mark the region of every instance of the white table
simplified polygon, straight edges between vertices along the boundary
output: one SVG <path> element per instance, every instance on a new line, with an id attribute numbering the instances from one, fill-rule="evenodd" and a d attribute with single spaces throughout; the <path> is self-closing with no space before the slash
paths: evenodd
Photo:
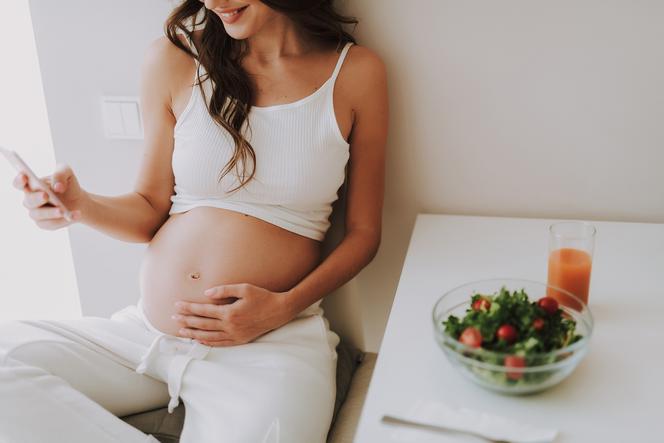
<path id="1" fill-rule="evenodd" d="M 420 400 L 436 400 L 454 407 L 466 407 L 500 415 L 523 422 L 560 430 L 557 442 L 664 442 L 664 224 L 592 222 L 598 229 L 591 281 L 589 305 L 595 319 L 595 327 L 588 354 L 571 376 L 558 385 L 542 393 L 521 397 L 504 396 L 479 388 L 455 370 L 433 340 L 431 308 L 444 291 L 471 281 L 496 277 L 510 277 L 546 282 L 547 226 L 555 220 L 475 217 L 420 214 L 417 219 L 374 372 L 355 438 L 357 443 L 376 443 L 403 441 L 403 436 L 392 426 L 380 423 L 384 411 L 408 411 Z M 467 441 L 457 437 L 442 437 L 440 441 Z"/>

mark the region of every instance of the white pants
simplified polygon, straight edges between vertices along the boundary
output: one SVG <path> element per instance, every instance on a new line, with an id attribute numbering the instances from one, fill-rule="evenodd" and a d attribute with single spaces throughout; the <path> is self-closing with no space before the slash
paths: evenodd
<path id="1" fill-rule="evenodd" d="M 248 344 L 230 347 L 208 347 L 195 340 L 163 334 L 152 326 L 142 313 L 139 302 L 116 312 L 111 318 L 89 317 L 60 321 L 16 321 L 0 322 L 0 443 L 144 443 L 158 441 L 126 423 L 118 417 L 166 406 L 172 410 L 181 398 L 187 409 L 180 443 L 321 443 L 325 441 L 332 416 L 335 397 L 336 346 L 339 339 L 321 314 L 302 316 Z"/>

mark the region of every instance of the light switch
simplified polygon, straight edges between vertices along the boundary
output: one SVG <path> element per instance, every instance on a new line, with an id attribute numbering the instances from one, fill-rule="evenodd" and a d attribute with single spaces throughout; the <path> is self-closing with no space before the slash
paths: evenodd
<path id="1" fill-rule="evenodd" d="M 102 98 L 102 108 L 103 124 L 106 137 L 112 139 L 143 139 L 143 131 L 139 105 L 139 98 L 127 96 L 106 96 Z"/>
<path id="2" fill-rule="evenodd" d="M 104 115 L 106 131 L 107 136 L 113 137 L 118 136 L 124 135 L 124 127 L 122 117 L 121 109 L 119 104 L 113 102 L 109 102 L 104 104 Z"/>
<path id="3" fill-rule="evenodd" d="M 125 135 L 129 136 L 140 137 L 141 135 L 141 129 L 140 118 L 138 110 L 138 103 L 131 103 L 125 102 L 120 104 L 121 108 L 122 118 L 124 125 Z"/>

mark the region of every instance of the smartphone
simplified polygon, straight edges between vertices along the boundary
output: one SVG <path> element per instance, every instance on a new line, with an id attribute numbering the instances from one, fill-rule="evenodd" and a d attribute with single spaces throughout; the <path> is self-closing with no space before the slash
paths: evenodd
<path id="1" fill-rule="evenodd" d="M 32 182 L 36 183 L 39 189 L 47 193 L 49 197 L 49 202 L 60 208 L 62 210 L 64 218 L 69 221 L 73 220 L 72 214 L 54 192 L 47 183 L 37 177 L 37 176 L 21 157 L 15 151 L 9 150 L 1 146 L 0 147 L 0 152 L 14 167 L 19 173 L 24 173 Z"/>

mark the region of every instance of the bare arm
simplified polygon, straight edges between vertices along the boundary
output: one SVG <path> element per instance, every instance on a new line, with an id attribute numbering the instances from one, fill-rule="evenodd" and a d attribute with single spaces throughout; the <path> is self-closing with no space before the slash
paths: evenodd
<path id="1" fill-rule="evenodd" d="M 97 195 L 88 193 L 88 199 L 86 203 L 86 209 L 82 211 L 83 216 L 81 222 L 114 238 L 129 242 L 145 243 L 150 241 L 165 219 L 158 211 L 153 208 L 148 200 L 137 192 L 133 192 L 117 196 L 109 196 Z"/>
<path id="2" fill-rule="evenodd" d="M 344 239 L 320 265 L 287 293 L 285 298 L 288 310 L 295 315 L 354 277 L 373 259 L 380 245 L 384 188 L 385 151 L 388 123 L 388 109 L 387 86 L 385 67 L 380 59 L 365 48 L 356 48 L 363 50 L 347 73 L 354 78 L 353 103 L 355 117 L 350 138 L 351 145 L 346 214 L 346 231 Z"/>
<path id="3" fill-rule="evenodd" d="M 165 38 L 154 40 L 146 52 L 142 68 L 141 83 L 141 110 L 145 132 L 144 152 L 138 176 L 136 180 L 133 192 L 117 196 L 105 196 L 88 193 L 83 207 L 81 222 L 108 235 L 121 240 L 132 242 L 149 242 L 160 227 L 167 219 L 174 182 L 171 164 L 173 148 L 173 130 L 175 119 L 171 110 L 171 87 L 173 67 L 174 51 L 180 51 Z"/>

